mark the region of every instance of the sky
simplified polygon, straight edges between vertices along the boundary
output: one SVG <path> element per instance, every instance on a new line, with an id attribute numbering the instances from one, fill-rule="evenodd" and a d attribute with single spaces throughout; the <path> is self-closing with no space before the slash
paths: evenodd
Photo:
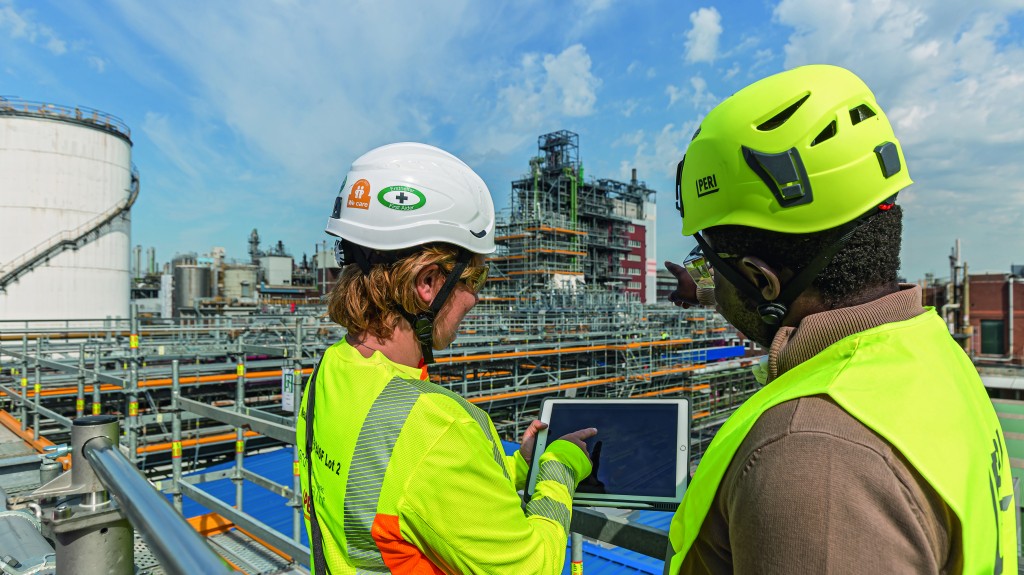
<path id="1" fill-rule="evenodd" d="M 155 247 L 158 260 L 222 246 L 230 258 L 246 259 L 249 233 L 258 228 L 264 247 L 279 240 L 299 259 L 328 237 L 322 231 L 350 162 L 371 148 L 394 141 L 418 141 L 436 145 L 462 158 L 485 179 L 499 209 L 507 206 L 511 181 L 526 174 L 540 134 L 564 129 L 579 133 L 580 155 L 589 176 L 629 180 L 631 167 L 657 193 L 657 257 L 679 261 L 695 243 L 680 234 L 681 222 L 674 206 L 674 170 L 701 118 L 722 99 L 760 78 L 804 64 L 825 63 L 848 67 L 866 81 L 894 125 L 915 183 L 898 197 L 905 210 L 902 275 L 914 282 L 928 273 L 949 276 L 949 254 L 958 237 L 971 272 L 1007 272 L 1024 260 L 1024 0 L 791 0 L 769 1 L 609 0 L 485 2 L 404 0 L 346 1 L 257 0 L 252 1 L 0 0 L 0 96 L 95 108 L 121 118 L 130 126 L 143 191 L 132 210 L 132 244 Z"/>

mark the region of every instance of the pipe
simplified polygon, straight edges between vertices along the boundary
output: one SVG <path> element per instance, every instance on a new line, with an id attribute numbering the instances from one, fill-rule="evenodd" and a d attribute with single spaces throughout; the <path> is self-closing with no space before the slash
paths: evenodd
<path id="1" fill-rule="evenodd" d="M 1012 275 L 1008 278 L 1008 345 L 1008 358 L 1011 362 L 1014 358 L 1014 317 L 1015 313 L 1014 298 L 1014 288 L 1017 278 Z"/>
<path id="2" fill-rule="evenodd" d="M 1011 275 L 1007 278 L 1008 286 L 1007 308 L 1008 312 L 1008 342 L 1007 353 L 1003 357 L 993 358 L 984 358 L 984 362 L 995 363 L 1007 363 L 1011 362 L 1015 359 L 1014 348 L 1014 299 L 1013 299 L 1014 285 L 1018 278 Z"/>
<path id="3" fill-rule="evenodd" d="M 571 571 L 572 575 L 583 575 L 583 537 L 581 534 L 574 532 L 570 532 L 571 550 Z"/>
<path id="4" fill-rule="evenodd" d="M 224 562 L 172 507 L 171 503 L 151 487 L 138 471 L 120 452 L 110 438 L 101 436 L 88 441 L 84 446 L 84 453 L 95 473 L 117 501 L 121 510 L 146 540 L 162 567 L 171 573 L 183 574 L 202 573 L 229 573 L 233 572 Z"/>

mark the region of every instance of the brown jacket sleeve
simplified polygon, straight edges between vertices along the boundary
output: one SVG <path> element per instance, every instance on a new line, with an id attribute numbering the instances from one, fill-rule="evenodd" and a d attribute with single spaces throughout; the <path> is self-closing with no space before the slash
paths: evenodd
<path id="1" fill-rule="evenodd" d="M 740 448 L 722 482 L 715 503 L 698 537 L 697 554 L 682 573 L 792 574 L 799 573 L 929 574 L 955 572 L 962 554 L 951 547 L 951 534 L 957 529 L 955 516 L 891 446 L 826 398 L 810 397 L 781 404 L 763 414 Z"/>

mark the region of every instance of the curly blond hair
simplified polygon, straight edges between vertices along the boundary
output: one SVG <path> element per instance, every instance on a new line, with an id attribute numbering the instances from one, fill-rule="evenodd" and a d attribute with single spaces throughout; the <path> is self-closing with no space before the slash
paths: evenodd
<path id="1" fill-rule="evenodd" d="M 390 264 L 375 264 L 365 275 L 356 263 L 344 267 L 340 277 L 328 296 L 328 314 L 332 320 L 354 334 L 369 333 L 381 339 L 389 339 L 402 316 L 400 310 L 404 309 L 412 314 L 428 311 L 429 305 L 418 296 L 415 284 L 416 278 L 421 270 L 432 264 L 438 265 L 444 274 L 450 273 L 458 259 L 458 248 L 447 244 L 432 244 L 415 253 Z M 471 264 L 461 273 L 461 279 L 471 279 L 480 276 L 486 268 L 482 256 L 474 254 Z"/>

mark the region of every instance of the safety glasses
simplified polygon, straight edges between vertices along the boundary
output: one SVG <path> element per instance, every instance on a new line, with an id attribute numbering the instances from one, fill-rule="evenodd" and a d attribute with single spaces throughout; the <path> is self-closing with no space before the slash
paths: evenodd
<path id="1" fill-rule="evenodd" d="M 704 255 L 701 248 L 698 244 L 691 251 L 687 257 L 683 260 L 683 266 L 694 282 L 700 285 L 703 283 L 713 282 L 713 271 L 711 266 Z"/>
<path id="2" fill-rule="evenodd" d="M 484 285 L 488 277 L 489 265 L 485 265 L 469 267 L 462 275 L 460 279 L 462 283 L 466 284 L 469 289 L 475 293 L 478 293 Z"/>
<path id="3" fill-rule="evenodd" d="M 704 254 L 700 244 L 693 248 L 689 254 L 683 261 L 683 267 L 694 281 L 699 285 L 713 285 L 714 273 L 712 266 Z M 731 258 L 738 258 L 739 256 L 732 254 L 720 253 L 716 253 L 719 259 L 724 260 Z"/>
<path id="4" fill-rule="evenodd" d="M 468 266 L 462 273 L 458 281 L 464 283 L 473 293 L 478 293 L 484 285 L 487 279 L 489 270 L 489 266 L 485 264 L 477 266 Z M 446 275 L 450 274 L 453 270 L 442 267 L 442 269 Z"/>

